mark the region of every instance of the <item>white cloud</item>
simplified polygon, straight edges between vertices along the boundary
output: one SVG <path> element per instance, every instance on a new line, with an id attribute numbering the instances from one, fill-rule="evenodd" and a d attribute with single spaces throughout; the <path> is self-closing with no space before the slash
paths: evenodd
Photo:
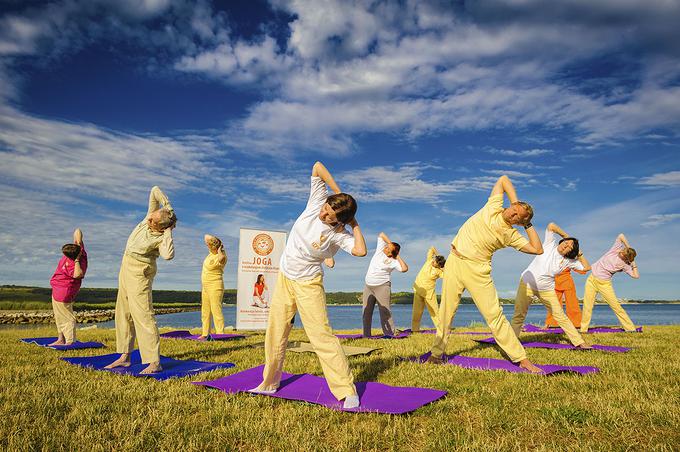
<path id="1" fill-rule="evenodd" d="M 644 227 L 655 227 L 680 219 L 680 213 L 674 213 L 672 214 L 658 214 L 652 215 L 648 217 L 647 221 L 643 222 L 642 225 Z"/>
<path id="2" fill-rule="evenodd" d="M 658 173 L 651 176 L 641 178 L 636 184 L 651 187 L 657 188 L 668 187 L 673 187 L 680 186 L 680 171 L 671 171 L 664 173 Z"/>

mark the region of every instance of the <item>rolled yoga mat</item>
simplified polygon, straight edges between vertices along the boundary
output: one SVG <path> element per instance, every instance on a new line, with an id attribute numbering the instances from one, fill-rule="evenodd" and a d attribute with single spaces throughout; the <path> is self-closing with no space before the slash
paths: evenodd
<path id="1" fill-rule="evenodd" d="M 501 370 L 514 373 L 530 373 L 530 372 L 509 361 L 502 359 L 471 357 L 456 355 L 443 355 L 445 365 L 449 364 L 468 369 L 479 370 Z M 599 372 L 599 368 L 587 366 L 574 366 L 546 365 L 534 364 L 539 368 L 543 370 L 542 374 L 535 375 L 547 375 L 559 373 L 569 372 L 581 374 L 586 374 Z M 401 358 L 403 359 L 420 363 L 425 363 L 431 354 L 429 352 L 419 357 L 411 358 Z"/>
<path id="2" fill-rule="evenodd" d="M 362 336 L 364 335 L 360 333 L 356 334 L 340 334 L 334 335 L 341 339 L 360 339 L 364 338 L 373 339 L 401 339 L 409 337 L 411 333 L 409 329 L 406 331 L 401 331 L 394 335 L 375 335 L 368 337 Z"/>
<path id="3" fill-rule="evenodd" d="M 190 340 L 199 341 L 219 341 L 237 339 L 245 338 L 245 335 L 235 334 L 212 334 L 208 335 L 206 339 L 201 339 L 201 335 L 193 335 L 187 330 L 178 330 L 160 334 L 160 337 L 165 338 L 170 338 Z"/>
<path id="4" fill-rule="evenodd" d="M 523 347 L 528 348 L 564 349 L 569 350 L 573 350 L 586 351 L 569 344 L 563 344 L 540 342 L 522 342 Z M 593 349 L 596 350 L 608 352 L 614 352 L 619 353 L 631 351 L 631 348 L 616 346 L 596 345 L 592 345 Z M 495 338 L 488 338 L 486 339 L 473 339 L 477 342 L 485 344 L 496 344 Z"/>
<path id="5" fill-rule="evenodd" d="M 148 365 L 142 364 L 140 355 L 138 350 L 134 350 L 131 354 L 131 366 L 127 368 L 120 367 L 112 369 L 104 369 L 104 367 L 117 359 L 121 355 L 118 353 L 89 357 L 61 358 L 65 361 L 78 366 L 89 368 L 95 370 L 103 370 L 114 373 L 124 375 L 129 375 L 137 377 L 147 377 L 159 380 L 165 380 L 170 378 L 190 376 L 203 372 L 234 367 L 236 365 L 232 363 L 224 363 L 206 362 L 191 360 L 177 360 L 160 355 L 160 363 L 163 368 L 160 372 L 144 375 L 139 374 Z"/>
<path id="6" fill-rule="evenodd" d="M 74 350 L 78 349 L 99 348 L 103 348 L 104 344 L 97 342 L 84 342 L 76 341 L 69 345 L 55 345 L 53 346 L 47 345 L 57 340 L 57 337 L 43 337 L 41 338 L 27 338 L 21 339 L 22 342 L 27 343 L 32 343 L 43 347 L 50 348 L 58 350 Z"/>
<path id="7" fill-rule="evenodd" d="M 343 409 L 343 401 L 339 401 L 332 395 L 324 378 L 308 374 L 294 374 L 283 373 L 279 389 L 273 394 L 256 394 L 291 400 L 302 401 L 321 405 L 334 410 L 353 412 L 370 412 L 390 414 L 402 414 L 411 412 L 446 395 L 448 391 L 411 387 L 398 387 L 372 382 L 356 382 L 355 384 L 360 400 L 359 408 Z M 258 366 L 235 374 L 212 381 L 194 382 L 193 384 L 215 388 L 228 394 L 244 392 L 256 387 L 262 382 L 262 376 L 263 366 Z"/>
<path id="8" fill-rule="evenodd" d="M 527 332 L 536 333 L 564 334 L 563 328 L 550 328 L 544 329 L 531 324 L 524 325 L 523 331 Z M 615 327 L 609 327 L 599 326 L 587 329 L 589 334 L 598 333 L 617 333 L 626 332 L 623 328 Z M 637 327 L 635 331 L 631 331 L 630 333 L 642 333 L 642 327 Z"/>

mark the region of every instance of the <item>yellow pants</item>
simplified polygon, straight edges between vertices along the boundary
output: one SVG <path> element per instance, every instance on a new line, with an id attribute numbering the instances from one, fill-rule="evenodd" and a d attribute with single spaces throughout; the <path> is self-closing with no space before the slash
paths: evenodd
<path id="1" fill-rule="evenodd" d="M 438 305 L 435 288 L 427 289 L 413 285 L 414 294 L 412 312 L 412 322 L 411 329 L 415 332 L 420 331 L 420 325 L 424 309 L 426 306 L 436 329 L 438 326 L 438 317 L 437 319 Z"/>
<path id="2" fill-rule="evenodd" d="M 152 300 L 152 287 L 153 279 L 156 273 L 156 265 L 139 261 L 124 254 L 119 274 L 119 284 L 116 305 L 115 319 L 117 346 L 117 353 L 131 353 L 134 348 L 135 339 L 137 339 L 142 361 L 145 364 L 160 361 L 160 343 L 159 334 L 154 315 Z"/>
<path id="3" fill-rule="evenodd" d="M 215 331 L 218 334 L 224 334 L 224 317 L 222 311 L 222 303 L 224 291 L 224 288 L 222 284 L 213 285 L 209 284 L 205 284 L 202 288 L 201 305 L 202 335 L 207 336 L 210 332 L 210 320 L 212 315 L 214 321 Z"/>
<path id="4" fill-rule="evenodd" d="M 324 287 L 321 275 L 307 281 L 293 281 L 279 272 L 271 303 L 265 340 L 265 365 L 263 373 L 263 381 L 258 388 L 262 390 L 276 390 L 280 382 L 290 330 L 293 326 L 291 321 L 298 310 L 305 331 L 319 359 L 330 390 L 338 400 L 357 394 L 348 362 L 338 338 L 334 336 L 328 320 Z"/>
<path id="5" fill-rule="evenodd" d="M 581 324 L 581 332 L 587 332 L 591 321 L 593 307 L 597 293 L 600 293 L 605 302 L 609 305 L 617 317 L 623 328 L 627 331 L 635 331 L 636 327 L 628 315 L 619 302 L 612 285 L 611 281 L 600 280 L 596 278 L 591 274 L 587 279 L 585 285 L 583 308 L 583 312 Z"/>
<path id="6" fill-rule="evenodd" d="M 564 312 L 554 290 L 541 291 L 535 290 L 528 286 L 524 281 L 520 280 L 515 300 L 514 313 L 511 324 L 513 330 L 516 336 L 519 337 L 529 307 L 534 296 L 542 303 L 564 331 L 571 343 L 576 346 L 586 343 Z"/>
<path id="7" fill-rule="evenodd" d="M 76 318 L 73 309 L 73 303 L 71 302 L 67 303 L 59 302 L 52 298 L 52 304 L 56 326 L 59 336 L 63 336 L 65 342 L 69 344 L 75 342 L 75 336 Z"/>
<path id="8" fill-rule="evenodd" d="M 447 259 L 444 269 L 443 277 L 442 298 L 438 313 L 438 327 L 431 354 L 436 357 L 441 357 L 445 352 L 450 326 L 455 316 L 463 291 L 467 289 L 480 312 L 491 330 L 496 342 L 514 363 L 526 359 L 525 351 L 504 315 L 491 275 L 491 264 L 463 259 L 452 253 Z"/>

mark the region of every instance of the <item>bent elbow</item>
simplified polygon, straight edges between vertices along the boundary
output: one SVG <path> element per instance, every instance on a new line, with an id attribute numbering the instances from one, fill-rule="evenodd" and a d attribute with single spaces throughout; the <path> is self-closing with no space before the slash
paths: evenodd
<path id="1" fill-rule="evenodd" d="M 353 250 L 351 254 L 357 257 L 362 257 L 366 256 L 367 252 L 366 250 Z"/>

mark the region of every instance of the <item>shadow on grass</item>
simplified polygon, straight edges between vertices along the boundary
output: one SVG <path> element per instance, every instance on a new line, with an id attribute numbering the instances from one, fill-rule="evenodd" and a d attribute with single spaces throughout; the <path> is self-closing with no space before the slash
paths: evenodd
<path id="1" fill-rule="evenodd" d="M 195 360 L 206 359 L 221 355 L 230 354 L 228 353 L 244 350 L 253 349 L 251 345 L 247 344 L 241 344 L 234 346 L 226 346 L 215 348 L 206 349 L 190 350 L 180 353 L 173 353 L 172 357 L 176 359 L 197 359 Z"/>

